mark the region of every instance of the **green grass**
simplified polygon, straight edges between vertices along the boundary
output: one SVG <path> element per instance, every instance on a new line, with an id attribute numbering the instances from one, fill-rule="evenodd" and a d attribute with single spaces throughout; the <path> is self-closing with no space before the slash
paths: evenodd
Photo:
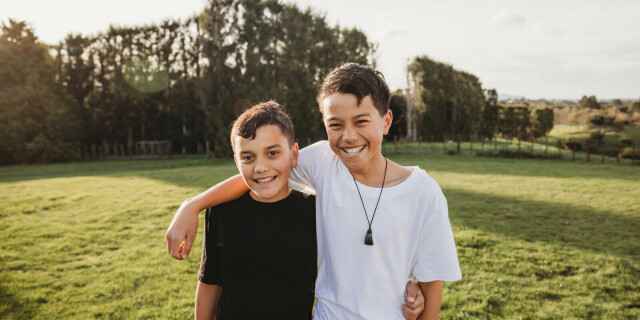
<path id="1" fill-rule="evenodd" d="M 463 275 L 463 280 L 446 284 L 441 319 L 640 319 L 640 168 L 635 166 L 550 160 L 544 161 L 434 155 L 391 155 L 392 159 L 406 165 L 420 165 L 440 183 L 446 195 Z M 207 161 L 199 157 L 173 160 L 111 161 L 0 168 L 0 266 L 0 319 L 184 319 L 193 317 L 193 301 L 202 240 L 200 234 L 188 261 L 177 261 L 168 256 L 163 246 L 164 232 L 180 202 L 236 172 L 232 160 Z"/>
<path id="2" fill-rule="evenodd" d="M 591 154 L 588 160 L 585 152 L 574 152 L 564 149 L 560 151 L 557 147 L 558 140 L 568 141 L 573 139 L 583 145 L 589 136 L 589 132 L 584 130 L 583 126 L 574 126 L 556 125 L 546 138 L 536 139 L 533 143 L 525 141 L 520 141 L 520 151 L 527 153 L 532 153 L 541 158 L 551 158 L 559 156 L 562 161 L 593 162 L 609 164 L 639 164 L 629 159 L 617 159 L 609 156 L 603 157 L 598 154 Z M 430 142 L 430 137 L 423 142 L 387 141 L 383 142 L 383 152 L 389 156 L 405 155 L 428 156 L 437 156 L 457 151 L 457 141 L 439 142 Z M 476 156 L 479 151 L 498 153 L 501 150 L 518 151 L 518 140 L 508 141 L 502 138 L 496 138 L 495 142 L 489 141 L 482 142 L 478 141 L 471 143 L 467 141 L 461 142 L 461 155 L 467 156 L 472 155 Z M 606 132 L 604 140 L 607 149 L 617 149 L 618 140 L 624 133 L 630 137 L 640 151 L 640 128 L 632 127 L 625 127 L 623 132 Z"/>

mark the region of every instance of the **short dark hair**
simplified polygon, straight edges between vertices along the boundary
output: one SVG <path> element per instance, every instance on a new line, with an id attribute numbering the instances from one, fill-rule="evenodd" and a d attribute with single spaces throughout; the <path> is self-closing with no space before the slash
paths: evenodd
<path id="1" fill-rule="evenodd" d="M 389 109 L 389 105 L 391 97 L 391 93 L 386 83 L 383 74 L 368 66 L 365 66 L 354 63 L 347 63 L 334 69 L 325 77 L 316 97 L 321 113 L 322 111 L 322 101 L 330 95 L 336 92 L 354 94 L 356 97 L 359 105 L 366 96 L 370 95 L 376 108 L 382 117 Z"/>
<path id="2" fill-rule="evenodd" d="M 235 137 L 238 136 L 250 140 L 255 138 L 257 129 L 266 125 L 275 125 L 279 127 L 282 133 L 288 140 L 290 146 L 294 144 L 295 138 L 293 125 L 283 106 L 274 101 L 269 101 L 257 104 L 244 111 L 234 122 L 231 130 L 230 137 L 232 147 L 235 153 Z"/>

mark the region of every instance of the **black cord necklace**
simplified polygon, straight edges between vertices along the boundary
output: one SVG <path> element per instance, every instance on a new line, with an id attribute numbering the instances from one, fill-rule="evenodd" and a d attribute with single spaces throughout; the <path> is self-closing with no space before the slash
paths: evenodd
<path id="1" fill-rule="evenodd" d="M 357 183 L 354 177 L 352 176 L 358 192 L 363 208 L 367 221 L 369 227 L 364 239 L 364 244 L 371 246 L 373 245 L 372 230 L 371 228 L 374 217 L 377 210 L 377 207 L 379 203 L 384 186 L 386 178 L 387 167 L 388 161 L 384 153 L 383 156 L 385 159 L 385 167 L 382 185 L 381 189 L 371 220 L 369 220 L 363 200 Z"/>

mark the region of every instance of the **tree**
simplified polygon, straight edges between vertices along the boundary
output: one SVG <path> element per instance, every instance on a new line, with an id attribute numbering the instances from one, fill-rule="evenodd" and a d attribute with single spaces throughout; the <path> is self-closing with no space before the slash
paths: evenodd
<path id="1" fill-rule="evenodd" d="M 584 95 L 579 102 L 579 106 L 583 108 L 596 109 L 600 109 L 601 107 L 597 100 L 595 96 L 589 96 Z"/>
<path id="2" fill-rule="evenodd" d="M 553 128 L 554 124 L 554 111 L 552 107 L 535 107 L 531 112 L 531 132 L 534 138 L 538 138 L 546 136 Z"/>
<path id="3" fill-rule="evenodd" d="M 478 133 L 482 116 L 482 110 L 484 103 L 484 94 L 479 79 L 475 76 L 467 72 L 455 70 L 452 66 L 433 60 L 425 56 L 415 57 L 409 68 L 414 85 L 418 90 L 413 90 L 414 94 L 419 93 L 421 105 L 420 109 L 421 125 L 420 131 L 423 136 L 435 136 L 439 138 L 445 136 L 452 137 L 457 134 L 462 135 L 464 139 L 468 139 Z"/>
<path id="4" fill-rule="evenodd" d="M 498 97 L 497 91 L 494 89 L 485 90 L 485 98 L 484 105 L 482 111 L 482 118 L 480 126 L 480 135 L 485 138 L 492 139 L 495 135 L 497 129 L 499 116 L 499 108 L 497 103 Z"/>
<path id="5" fill-rule="evenodd" d="M 55 63 L 44 44 L 40 43 L 27 23 L 10 19 L 8 24 L 3 23 L 0 38 L 0 118 L 0 162 L 6 164 L 71 160 L 77 156 L 77 146 L 76 133 L 78 122 L 70 108 L 71 99 L 62 93 L 55 80 Z"/>
<path id="6" fill-rule="evenodd" d="M 397 90 L 392 94 L 389 106 L 392 112 L 393 116 L 393 122 L 391 127 L 389 130 L 388 137 L 403 137 L 407 132 L 407 98 L 402 92 L 402 90 Z"/>

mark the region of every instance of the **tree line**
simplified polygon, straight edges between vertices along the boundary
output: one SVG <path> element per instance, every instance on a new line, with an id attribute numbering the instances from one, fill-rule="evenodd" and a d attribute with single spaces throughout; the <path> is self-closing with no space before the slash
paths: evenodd
<path id="1" fill-rule="evenodd" d="M 396 128 L 392 128 L 390 135 L 412 140 L 432 138 L 437 141 L 455 140 L 459 134 L 463 140 L 480 139 L 492 139 L 498 134 L 509 140 L 513 139 L 530 141 L 547 135 L 553 127 L 554 112 L 552 107 L 532 107 L 521 105 L 498 105 L 498 92 L 494 89 L 483 89 L 479 80 L 476 76 L 467 72 L 454 69 L 451 65 L 436 61 L 426 56 L 418 56 L 407 67 L 409 89 L 405 92 L 399 91 L 394 92 L 390 106 L 394 115 Z"/>
<path id="2" fill-rule="evenodd" d="M 360 30 L 329 25 L 323 15 L 275 1 L 234 0 L 211 0 L 201 15 L 185 20 L 168 20 L 156 25 L 125 27 L 111 26 L 107 31 L 93 35 L 70 34 L 57 45 L 48 46 L 38 41 L 27 22 L 10 20 L 3 24 L 0 39 L 0 123 L 4 127 L 0 134 L 0 164 L 59 161 L 77 159 L 82 151 L 91 145 L 108 146 L 115 144 L 131 145 L 137 141 L 154 140 L 169 140 L 175 152 L 196 153 L 209 140 L 214 152 L 220 155 L 230 155 L 228 132 L 231 122 L 244 108 L 261 101 L 275 99 L 286 107 L 297 127 L 296 134 L 299 141 L 322 138 L 324 132 L 315 98 L 316 90 L 324 75 L 343 62 L 374 64 L 375 47 Z"/>

